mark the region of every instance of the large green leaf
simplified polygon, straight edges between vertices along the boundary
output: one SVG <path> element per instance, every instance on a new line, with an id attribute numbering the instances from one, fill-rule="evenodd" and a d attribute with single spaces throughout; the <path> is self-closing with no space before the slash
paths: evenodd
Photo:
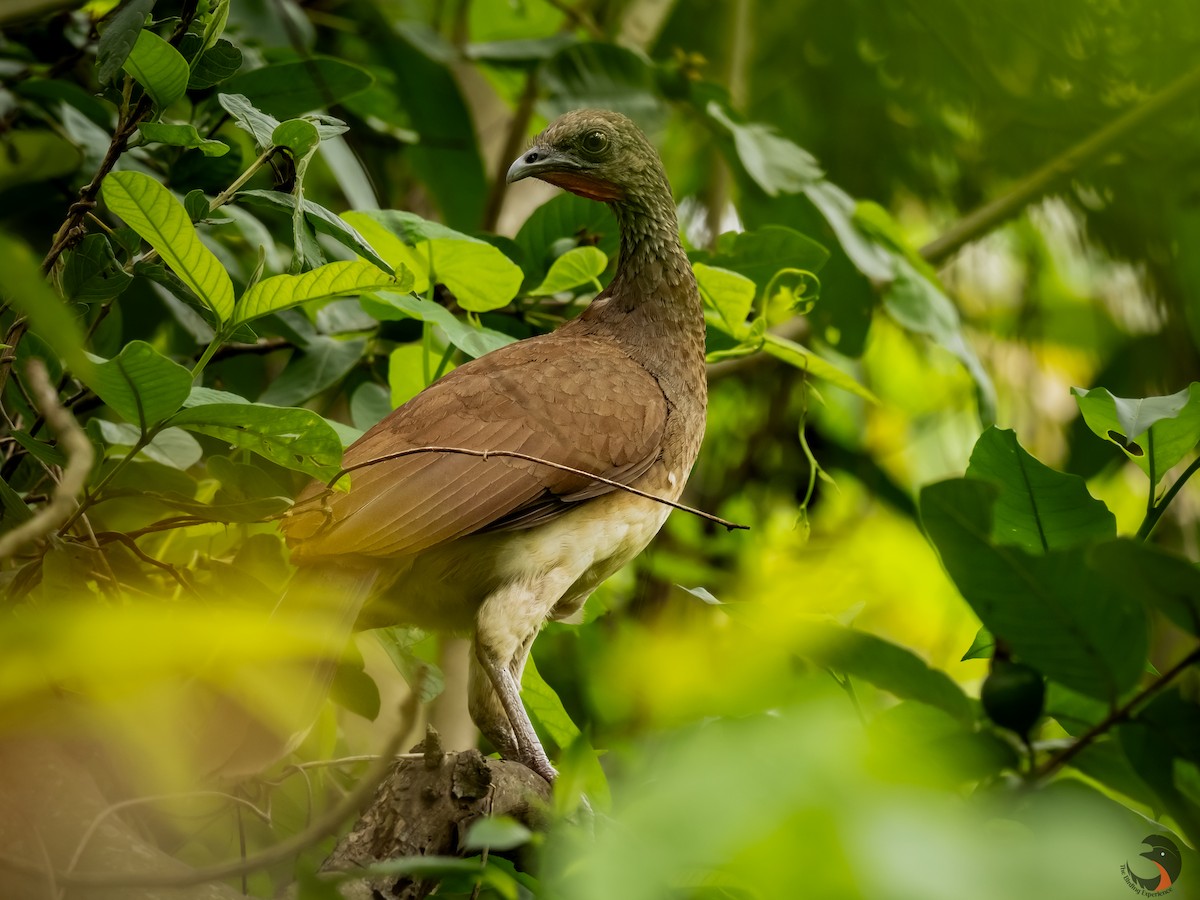
<path id="1" fill-rule="evenodd" d="M 413 318 L 437 325 L 444 331 L 448 340 L 458 348 L 471 357 L 477 357 L 512 342 L 514 338 L 504 333 L 483 327 L 475 327 L 458 319 L 445 308 L 436 303 L 407 294 L 401 294 L 390 291 L 382 291 L 375 295 L 362 298 L 360 302 L 366 311 L 380 321 Z"/>
<path id="2" fill-rule="evenodd" d="M 555 260 L 543 281 L 529 293 L 535 296 L 555 294 L 595 281 L 608 265 L 608 257 L 598 248 L 591 246 L 582 246 L 569 249 Z"/>
<path id="3" fill-rule="evenodd" d="M 106 404 L 123 418 L 139 427 L 143 431 L 178 410 L 189 394 L 192 380 L 190 371 L 162 355 L 150 345 L 142 341 L 132 341 L 124 347 L 117 356 L 108 360 L 93 356 L 96 365 L 86 383 Z"/>
<path id="4" fill-rule="evenodd" d="M 342 453 L 342 445 L 335 430 L 317 413 L 306 409 L 284 408 L 246 402 L 236 403 L 218 403 L 187 407 L 169 420 L 170 425 L 211 436 L 226 442 L 231 446 L 247 449 L 289 469 L 300 471 L 323 480 L 331 479 L 339 469 Z"/>
<path id="5" fill-rule="evenodd" d="M 705 112 L 717 126 L 731 135 L 737 159 L 753 181 L 770 197 L 782 193 L 796 193 L 820 179 L 823 173 L 812 156 L 793 142 L 777 134 L 774 128 L 760 123 L 737 123 L 716 101 L 710 101 Z"/>
<path id="6" fill-rule="evenodd" d="M 704 262 L 740 273 L 753 281 L 761 292 L 765 290 L 781 269 L 795 269 L 817 273 L 829 258 L 829 251 L 818 242 L 791 228 L 777 225 L 770 225 L 748 231 L 722 236 L 717 253 Z"/>
<path id="7" fill-rule="evenodd" d="M 1105 387 L 1088 390 L 1072 388 L 1085 422 L 1094 433 L 1116 444 L 1157 484 L 1165 474 L 1200 442 L 1200 383 L 1193 382 L 1188 388 L 1168 396 L 1131 399 L 1115 397 Z"/>
<path id="8" fill-rule="evenodd" d="M 138 34 L 134 45 L 123 65 L 124 69 L 146 90 L 161 111 L 183 96 L 187 88 L 190 72 L 187 62 L 179 52 L 165 40 L 150 31 L 143 30 Z"/>
<path id="9" fill-rule="evenodd" d="M 619 231 L 614 215 L 607 205 L 595 202 L 564 191 L 539 207 L 527 218 L 514 239 L 523 252 L 530 277 L 539 279 L 560 254 L 555 248 L 561 242 L 568 242 L 568 246 L 575 246 L 576 242 L 592 243 L 610 258 L 619 249 Z"/>
<path id="10" fill-rule="evenodd" d="M 1042 464 L 1021 447 L 1013 431 L 993 427 L 987 429 L 976 443 L 966 475 L 995 483 L 1001 489 L 993 509 L 992 541 L 997 544 L 1012 544 L 1035 554 L 1113 538 L 1116 534 L 1116 519 L 1103 503 L 1090 495 L 1083 478 L 1058 472 Z"/>
<path id="11" fill-rule="evenodd" d="M 417 245 L 416 252 L 425 258 L 432 278 L 450 288 L 461 308 L 474 312 L 484 312 L 505 307 L 515 296 L 524 278 L 522 270 L 497 248 L 484 242 L 441 238 L 436 238 Z"/>
<path id="12" fill-rule="evenodd" d="M 580 734 L 579 728 L 571 719 L 559 697 L 540 675 L 531 655 L 527 660 L 521 679 L 521 690 L 523 703 L 531 718 L 541 734 L 551 740 L 561 748 L 569 747 Z"/>
<path id="13" fill-rule="evenodd" d="M 66 253 L 61 275 L 61 287 L 65 299 L 87 302 L 105 300 L 118 296 L 129 286 L 133 278 L 117 261 L 107 236 L 100 234 L 88 234 L 74 248 Z"/>
<path id="14" fill-rule="evenodd" d="M 406 286 L 373 264 L 365 261 L 338 261 L 299 275 L 284 274 L 265 279 L 254 286 L 238 301 L 234 317 L 234 323 L 243 323 L 267 314 L 277 312 L 305 302 L 355 294 L 383 287 L 397 287 L 403 290 Z"/>
<path id="15" fill-rule="evenodd" d="M 872 403 L 879 403 L 874 394 L 849 374 L 801 345 L 768 331 L 764 336 L 764 351 L 773 356 L 799 369 L 838 387 L 855 394 Z"/>
<path id="16" fill-rule="evenodd" d="M 202 89 L 217 85 L 236 73 L 241 68 L 243 57 L 242 51 L 223 38 L 217 40 L 214 45 L 203 51 L 197 59 L 193 60 L 191 74 L 188 85 L 190 89 Z"/>
<path id="17" fill-rule="evenodd" d="M 602 42 L 576 43 L 561 50 L 543 63 L 539 70 L 539 85 L 544 93 L 546 114 L 552 117 L 578 107 L 599 107 L 624 113 L 644 126 L 654 124 L 662 114 L 663 105 L 656 87 L 653 65 L 645 56 L 632 49 Z"/>
<path id="18" fill-rule="evenodd" d="M 947 570 L 963 596 L 992 634 L 1009 642 L 1017 656 L 1046 675 L 1082 693 L 1111 702 L 1135 685 L 1145 666 L 1148 641 L 1146 616 L 1141 606 L 1086 565 L 1086 550 L 1080 546 L 1033 555 L 1017 547 L 992 544 L 993 510 L 999 490 L 993 485 L 976 479 L 952 479 L 925 487 L 920 494 L 921 519 Z"/>
<path id="19" fill-rule="evenodd" d="M 187 286 L 224 322 L 232 316 L 234 308 L 233 287 L 229 275 L 213 253 L 201 243 L 191 220 L 182 204 L 162 185 L 150 176 L 138 172 L 122 171 L 109 173 L 102 184 L 102 196 L 111 211 L 120 217 L 157 251 L 164 261 Z"/>
<path id="20" fill-rule="evenodd" d="M 959 720 L 968 721 L 974 718 L 973 706 L 963 690 L 944 672 L 931 668 L 913 652 L 869 633 L 831 623 L 816 623 L 806 630 L 804 655 L 831 669 L 861 678 L 903 699 L 912 699 L 940 708 Z"/>
<path id="21" fill-rule="evenodd" d="M 1129 538 L 1098 544 L 1090 552 L 1089 565 L 1119 588 L 1159 610 L 1178 626 L 1196 636 L 1200 636 L 1200 569 L 1188 559 L 1162 549 Z"/>
<path id="22" fill-rule="evenodd" d="M 277 63 L 242 73 L 228 82 L 229 92 L 243 95 L 256 107 L 277 118 L 286 119 L 333 105 L 370 87 L 375 79 L 368 71 L 345 61 L 326 57 L 311 57 L 301 61 Z"/>

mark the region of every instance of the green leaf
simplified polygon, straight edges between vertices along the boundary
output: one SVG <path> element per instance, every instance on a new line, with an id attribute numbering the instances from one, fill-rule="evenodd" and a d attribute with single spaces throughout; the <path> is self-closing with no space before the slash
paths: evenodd
<path id="1" fill-rule="evenodd" d="M 755 283 L 751 279 L 732 271 L 695 262 L 693 267 L 702 299 L 718 312 L 727 332 L 736 339 L 741 339 L 747 331 L 747 318 L 751 310 L 757 292 Z"/>
<path id="2" fill-rule="evenodd" d="M 101 34 L 97 46 L 97 76 L 100 84 L 104 85 L 110 82 L 115 74 L 120 71 L 138 39 L 146 19 L 153 8 L 155 0 L 126 0 L 111 18 Z"/>
<path id="3" fill-rule="evenodd" d="M 238 302 L 234 316 L 234 323 L 242 323 L 310 301 L 362 293 L 373 289 L 397 286 L 397 279 L 383 272 L 374 264 L 362 261 L 338 261 L 299 275 L 284 274 L 265 279 L 246 292 Z"/>
<path id="4" fill-rule="evenodd" d="M 439 304 L 407 294 L 400 294 L 390 291 L 382 291 L 374 295 L 361 298 L 360 303 L 369 314 L 381 321 L 412 318 L 431 323 L 440 327 L 453 345 L 471 357 L 477 357 L 512 342 L 515 338 L 504 333 L 483 327 L 475 327 L 460 320 Z"/>
<path id="5" fill-rule="evenodd" d="M 366 70 L 342 60 L 324 57 L 310 57 L 301 61 L 272 64 L 240 74 L 228 83 L 230 92 L 244 95 L 254 106 L 280 119 L 287 119 L 315 110 L 331 106 L 370 87 L 375 78 Z"/>
<path id="6" fill-rule="evenodd" d="M 150 442 L 141 451 L 145 457 L 155 462 L 181 470 L 186 470 L 201 460 L 203 452 L 199 444 L 191 435 L 179 428 L 165 428 L 158 432 Z M 140 429 L 130 424 L 113 422 L 97 418 L 88 423 L 95 422 L 102 438 L 110 445 L 132 447 L 137 443 L 141 433 Z"/>
<path id="7" fill-rule="evenodd" d="M 753 281 L 760 291 L 765 291 L 781 269 L 793 269 L 817 273 L 831 256 L 825 247 L 798 231 L 782 226 L 770 225 L 735 234 L 727 241 L 723 235 L 719 252 L 704 262 L 740 273 Z"/>
<path id="8" fill-rule="evenodd" d="M 190 74 L 189 66 L 181 54 L 165 40 L 152 32 L 143 30 L 138 35 L 134 45 L 122 67 L 145 89 L 161 111 L 182 97 L 186 91 Z"/>
<path id="9" fill-rule="evenodd" d="M 1200 570 L 1189 560 L 1166 550 L 1131 539 L 1122 539 L 1096 545 L 1089 554 L 1089 565 L 1116 586 L 1150 606 L 1159 610 L 1180 628 L 1200 637 Z"/>
<path id="10" fill-rule="evenodd" d="M 38 129 L 9 131 L 5 134 L 3 151 L 0 155 L 0 190 L 6 190 L 11 187 L 48 180 L 68 175 L 78 169 L 84 157 L 77 147 L 61 135 L 51 131 Z"/>
<path id="11" fill-rule="evenodd" d="M 763 349 L 769 354 L 797 368 L 873 403 L 879 402 L 873 393 L 850 375 L 799 344 L 767 331 L 764 336 L 765 343 Z"/>
<path id="12" fill-rule="evenodd" d="M 232 317 L 234 307 L 233 288 L 229 275 L 213 253 L 201 243 L 186 210 L 165 187 L 148 175 L 131 171 L 110 172 L 102 184 L 102 196 L 110 210 L 120 217 L 157 251 L 164 261 L 175 273 L 217 316 L 221 323 Z"/>
<path id="13" fill-rule="evenodd" d="M 812 156 L 793 142 L 778 135 L 772 126 L 755 123 L 742 124 L 737 122 L 715 101 L 710 101 L 706 108 L 707 115 L 720 127 L 731 135 L 738 160 L 752 180 L 769 196 L 774 197 L 781 193 L 796 193 L 822 177 L 823 173 Z"/>
<path id="14" fill-rule="evenodd" d="M 484 312 L 504 307 L 516 296 L 524 277 L 520 268 L 494 246 L 477 241 L 437 238 L 418 245 L 416 249 L 427 261 L 432 278 L 450 288 L 462 309 L 474 312 Z"/>
<path id="15" fill-rule="evenodd" d="M 427 366 L 432 371 L 435 361 L 426 359 L 428 351 L 421 341 L 398 345 L 389 355 L 388 362 L 389 411 L 402 405 L 427 387 L 425 372 Z"/>
<path id="16" fill-rule="evenodd" d="M 99 357 L 91 357 L 96 364 L 93 372 L 86 383 L 107 405 L 127 421 L 137 425 L 143 432 L 178 410 L 189 394 L 192 380 L 190 371 L 162 355 L 149 344 L 142 341 L 132 341 L 124 347 L 116 357 L 106 360 Z"/>
<path id="17" fill-rule="evenodd" d="M 19 494 L 2 478 L 0 478 L 0 509 L 3 509 L 3 515 L 0 515 L 0 532 L 6 531 L 32 518 L 34 513 L 21 498 Z"/>
<path id="18" fill-rule="evenodd" d="M 305 343 L 302 354 L 293 358 L 278 377 L 274 379 L 259 398 L 260 402 L 281 406 L 295 406 L 305 402 L 317 394 L 342 380 L 360 361 L 366 348 L 366 340 L 341 340 L 319 334 Z"/>
<path id="19" fill-rule="evenodd" d="M 66 253 L 61 276 L 62 293 L 66 299 L 82 302 L 104 301 L 119 296 L 132 282 L 133 277 L 120 266 L 116 259 L 107 236 L 100 234 L 88 234 L 74 248 Z"/>
<path id="20" fill-rule="evenodd" d="M 805 631 L 806 643 L 804 653 L 819 664 L 839 672 L 860 678 L 903 699 L 916 700 L 943 710 L 960 721 L 971 721 L 974 717 L 973 705 L 961 688 L 944 672 L 930 667 L 911 651 L 872 634 L 832 623 L 815 623 Z"/>
<path id="21" fill-rule="evenodd" d="M 1086 565 L 1086 549 L 1078 547 L 1032 555 L 1017 547 L 992 545 L 993 510 L 998 492 L 994 485 L 975 479 L 952 479 L 924 487 L 919 498 L 922 521 L 951 578 L 979 618 L 996 637 L 1008 641 L 1017 657 L 1046 675 L 1079 692 L 1111 702 L 1135 685 L 1145 664 L 1148 642 L 1146 617 L 1141 607 Z"/>
<path id="22" fill-rule="evenodd" d="M 486 848 L 495 851 L 511 850 L 528 843 L 534 835 L 528 828 L 508 816 L 490 816 L 475 821 L 471 824 L 462 847 L 467 850 L 481 850 Z"/>
<path id="23" fill-rule="evenodd" d="M 618 111 L 643 124 L 657 120 L 664 108 L 656 85 L 653 65 L 642 53 L 611 43 L 597 41 L 576 43 L 563 49 L 542 64 L 538 72 L 539 87 L 544 94 L 545 113 L 549 118 L 579 107 L 597 107 Z"/>
<path id="24" fill-rule="evenodd" d="M 1102 502 L 1091 496 L 1083 479 L 1078 476 L 1057 472 L 1038 461 L 1021 447 L 1014 432 L 991 426 L 976 442 L 966 474 L 970 477 L 992 482 L 1001 489 L 993 509 L 992 543 L 1014 545 L 1035 554 L 1113 538 L 1117 535 L 1115 517 Z"/>
<path id="25" fill-rule="evenodd" d="M 243 62 L 243 53 L 226 39 L 219 39 L 213 46 L 202 52 L 198 58 L 194 60 L 188 85 L 189 89 L 202 89 L 212 87 L 224 81 L 238 72 Z"/>
<path id="26" fill-rule="evenodd" d="M 297 160 L 309 155 L 316 149 L 320 142 L 320 137 L 315 124 L 304 119 L 290 119 L 281 123 L 273 129 L 271 139 L 273 145 L 288 149 Z"/>
<path id="27" fill-rule="evenodd" d="M 240 94 L 223 92 L 218 95 L 218 101 L 222 108 L 231 115 L 237 124 L 252 135 L 259 149 L 264 150 L 272 145 L 272 135 L 275 129 L 280 124 L 279 120 L 261 111 L 246 97 Z"/>
<path id="28" fill-rule="evenodd" d="M 524 255 L 530 277 L 540 278 L 558 256 L 553 249 L 559 242 L 565 240 L 583 245 L 593 244 L 609 258 L 619 250 L 619 232 L 615 218 L 608 206 L 565 192 L 538 207 L 522 225 L 515 238 Z"/>
<path id="29" fill-rule="evenodd" d="M 373 630 L 378 641 L 406 682 L 412 687 L 420 686 L 420 698 L 422 702 L 427 703 L 439 695 L 444 688 L 444 675 L 436 666 L 418 657 L 414 651 L 413 647 L 425 637 L 425 633 L 413 627 L 391 626 Z"/>
<path id="30" fill-rule="evenodd" d="M 548 738 L 561 748 L 569 748 L 580 734 L 580 730 L 571 719 L 558 696 L 539 674 L 532 655 L 527 660 L 522 676 L 521 683 L 522 700 L 534 726 L 543 737 Z"/>
<path id="31" fill-rule="evenodd" d="M 191 406 L 171 417 L 168 424 L 225 441 L 231 446 L 247 449 L 283 466 L 325 481 L 333 477 L 339 469 L 342 455 L 342 444 L 333 428 L 320 416 L 311 410 L 287 408 L 242 402 Z"/>
<path id="32" fill-rule="evenodd" d="M 355 227 L 332 211 L 306 198 L 303 202 L 303 209 L 308 222 L 316 231 L 328 235 L 357 254 L 372 262 L 390 275 L 394 273 L 395 267 L 389 263 Z M 238 200 L 249 201 L 250 205 L 268 206 L 283 209 L 293 214 L 295 209 L 295 198 L 290 194 L 275 191 L 259 190 L 238 192 Z"/>
<path id="33" fill-rule="evenodd" d="M 977 632 L 970 646 L 959 661 L 966 661 L 974 659 L 989 659 L 993 654 L 996 640 L 986 626 L 981 626 Z"/>
<path id="34" fill-rule="evenodd" d="M 1118 445 L 1157 485 L 1164 475 L 1200 442 L 1200 383 L 1193 382 L 1188 388 L 1168 396 L 1133 399 L 1114 397 L 1105 387 L 1088 390 L 1076 388 L 1072 389 L 1086 424 L 1095 434 Z"/>
<path id="35" fill-rule="evenodd" d="M 581 285 L 592 283 L 607 268 L 608 258 L 599 248 L 588 246 L 571 248 L 556 259 L 540 285 L 529 292 L 532 296 L 541 296 L 554 294 L 570 290 Z"/>
<path id="36" fill-rule="evenodd" d="M 160 143 L 192 149 L 199 149 L 205 157 L 221 157 L 230 150 L 229 146 L 222 141 L 204 139 L 192 124 L 141 123 L 138 128 L 147 143 Z"/>

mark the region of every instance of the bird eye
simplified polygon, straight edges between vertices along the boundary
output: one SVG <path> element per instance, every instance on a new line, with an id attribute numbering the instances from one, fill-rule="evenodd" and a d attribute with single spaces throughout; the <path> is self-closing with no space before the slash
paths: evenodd
<path id="1" fill-rule="evenodd" d="M 592 131 L 585 135 L 582 141 L 583 148 L 590 153 L 599 153 L 606 149 L 608 145 L 608 138 L 606 134 L 600 131 Z"/>

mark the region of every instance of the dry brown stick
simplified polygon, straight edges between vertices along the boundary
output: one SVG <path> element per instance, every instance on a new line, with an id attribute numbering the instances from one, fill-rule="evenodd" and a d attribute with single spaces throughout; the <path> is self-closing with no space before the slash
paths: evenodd
<path id="1" fill-rule="evenodd" d="M 60 480 L 53 490 L 50 501 L 30 519 L 0 537 L 0 560 L 12 556 L 22 546 L 51 532 L 70 516 L 76 507 L 76 498 L 83 490 L 94 459 L 93 446 L 72 415 L 61 404 L 42 361 L 34 358 L 27 367 L 29 384 L 40 412 L 57 435 L 59 444 L 66 456 L 67 462 Z"/>
<path id="2" fill-rule="evenodd" d="M 186 887 L 236 876 L 273 866 L 305 850 L 329 835 L 345 820 L 356 813 L 378 787 L 394 763 L 393 758 L 409 733 L 408 725 L 416 716 L 420 693 L 419 683 L 407 699 L 401 712 L 404 727 L 397 728 L 378 758 L 350 792 L 302 831 L 264 850 L 230 862 L 178 873 L 152 872 L 56 872 L 35 864 L 0 854 L 0 867 L 26 875 L 47 879 L 53 877 L 58 886 L 106 888 L 173 887 Z"/>
<path id="3" fill-rule="evenodd" d="M 563 464 L 515 451 L 501 450 L 477 450 L 457 447 L 430 446 L 426 447 L 411 448 L 377 457 L 342 469 L 325 486 L 331 490 L 340 479 L 356 470 L 380 463 L 419 453 L 447 453 L 471 456 L 486 460 L 492 457 L 513 458 L 542 465 L 600 482 L 614 488 L 660 503 L 718 524 L 730 530 L 749 530 L 749 526 L 734 523 L 717 516 L 677 502 L 660 497 L 611 479 Z"/>
<path id="4" fill-rule="evenodd" d="M 921 248 L 920 255 L 930 263 L 939 264 L 971 241 L 981 237 L 1046 193 L 1061 179 L 1072 174 L 1126 137 L 1137 128 L 1182 100 L 1195 96 L 1200 84 L 1200 67 L 1177 79 L 1169 85 L 1093 133 L 1018 182 L 1011 190 L 967 214 L 941 235 Z"/>

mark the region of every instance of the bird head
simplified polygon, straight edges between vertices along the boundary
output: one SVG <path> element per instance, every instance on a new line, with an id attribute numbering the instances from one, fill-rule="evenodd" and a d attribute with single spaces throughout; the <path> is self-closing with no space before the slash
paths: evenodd
<path id="1" fill-rule="evenodd" d="M 1173 882 L 1177 878 L 1181 868 L 1181 856 L 1175 844 L 1165 837 L 1158 835 L 1151 835 L 1142 842 L 1153 849 L 1142 853 L 1140 855 L 1159 864 Z"/>
<path id="2" fill-rule="evenodd" d="M 534 177 L 593 200 L 619 203 L 634 195 L 665 186 L 666 180 L 657 151 L 633 121 L 620 113 L 597 109 L 582 109 L 566 113 L 555 120 L 535 138 L 528 149 L 511 164 L 506 179 L 510 184 L 528 177 Z"/>

